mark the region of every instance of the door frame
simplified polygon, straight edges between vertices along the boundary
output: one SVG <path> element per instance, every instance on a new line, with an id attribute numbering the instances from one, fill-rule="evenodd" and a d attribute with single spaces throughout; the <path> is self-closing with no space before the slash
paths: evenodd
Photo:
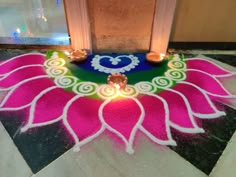
<path id="1" fill-rule="evenodd" d="M 92 53 L 92 39 L 90 26 L 88 9 L 87 0 L 64 0 L 64 3 L 67 21 L 70 36 L 71 40 L 71 47 L 76 50 L 83 49 L 87 50 L 90 53 Z M 162 53 L 166 53 L 168 46 L 171 30 L 176 4 L 176 0 L 156 0 L 155 7 L 155 14 L 154 12 L 152 31 L 150 45 L 149 50 L 153 52 Z"/>
<path id="2" fill-rule="evenodd" d="M 87 0 L 64 0 L 65 14 L 66 14 L 67 24 L 71 42 L 71 48 L 75 50 L 78 50 L 83 49 L 90 53 L 92 53 L 92 40 L 90 26 L 89 16 L 88 11 Z"/>

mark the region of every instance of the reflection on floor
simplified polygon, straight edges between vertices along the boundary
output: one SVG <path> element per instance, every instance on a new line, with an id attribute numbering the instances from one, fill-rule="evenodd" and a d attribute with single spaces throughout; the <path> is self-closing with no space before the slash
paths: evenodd
<path id="1" fill-rule="evenodd" d="M 0 0 L 0 17 L 1 15 L 0 24 L 0 44 L 35 44 L 63 45 L 67 45 L 70 43 L 68 33 L 66 20 L 64 10 L 64 6 L 62 1 L 48 0 L 49 1 L 33 0 L 14 0 L 8 1 L 4 0 Z"/>

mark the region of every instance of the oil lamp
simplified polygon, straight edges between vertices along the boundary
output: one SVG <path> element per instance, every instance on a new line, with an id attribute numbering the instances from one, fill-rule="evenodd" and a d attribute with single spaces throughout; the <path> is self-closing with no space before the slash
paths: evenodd
<path id="1" fill-rule="evenodd" d="M 160 63 L 164 60 L 165 56 L 165 54 L 153 52 L 149 52 L 151 53 L 147 53 L 146 56 L 147 61 L 154 63 Z"/>
<path id="2" fill-rule="evenodd" d="M 71 61 L 80 62 L 85 61 L 87 58 L 87 52 L 83 50 L 75 50 L 71 52 L 66 51 L 65 53 Z"/>
<path id="3" fill-rule="evenodd" d="M 127 77 L 123 74 L 118 73 L 114 73 L 114 74 L 109 75 L 107 79 L 107 83 L 111 86 L 117 89 L 125 89 L 126 86 L 128 81 Z"/>

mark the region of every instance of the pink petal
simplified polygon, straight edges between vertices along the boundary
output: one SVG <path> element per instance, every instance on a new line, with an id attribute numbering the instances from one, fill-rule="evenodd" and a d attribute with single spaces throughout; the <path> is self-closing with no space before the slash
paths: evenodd
<path id="1" fill-rule="evenodd" d="M 194 117 L 192 115 L 191 109 L 190 107 L 188 108 L 186 104 L 187 104 L 181 96 L 173 91 L 174 92 L 166 90 L 164 91 L 162 91 L 159 95 L 167 101 L 169 107 L 170 121 L 175 124 L 181 127 L 189 129 L 194 129 L 196 126 Z M 190 108 L 190 110 L 188 109 Z"/>
<path id="2" fill-rule="evenodd" d="M 101 123 L 98 116 L 98 110 L 102 102 L 98 100 L 90 98 L 82 97 L 73 102 L 69 108 L 67 114 L 67 121 L 69 125 L 80 140 L 82 140 L 98 132 L 101 128 Z"/>
<path id="3" fill-rule="evenodd" d="M 209 117 L 211 114 L 213 117 L 216 116 L 216 118 L 219 112 L 218 111 L 208 96 L 198 89 L 198 88 L 186 83 L 179 83 L 174 87 L 174 91 L 175 90 L 182 93 L 185 96 L 189 103 L 191 108 L 194 113 L 199 114 L 198 117 Z"/>
<path id="4" fill-rule="evenodd" d="M 207 72 L 208 73 L 212 75 L 224 75 L 231 74 L 231 72 L 226 70 L 222 68 L 216 64 L 210 61 L 208 61 L 204 59 L 196 59 L 198 58 L 194 59 L 187 60 L 187 68 L 190 69 L 194 69 Z"/>
<path id="5" fill-rule="evenodd" d="M 149 132 L 158 139 L 166 141 L 169 140 L 167 128 L 168 130 L 169 128 L 167 124 L 166 116 L 169 118 L 169 115 L 166 115 L 166 112 L 163 102 L 159 99 L 155 97 L 151 96 L 144 96 L 139 99 L 139 100 L 142 104 L 144 108 L 145 112 L 145 117 L 142 123 L 142 126 Z"/>
<path id="6" fill-rule="evenodd" d="M 31 103 L 36 96 L 42 91 L 48 88 L 48 87 L 55 86 L 55 85 L 51 79 L 47 78 L 38 78 L 19 85 L 16 89 L 9 92 L 8 93 L 5 99 L 2 103 L 3 105 L 0 107 L 7 108 L 15 108 L 23 106 Z M 7 97 L 8 96 L 10 97 Z"/>
<path id="7" fill-rule="evenodd" d="M 54 86 L 54 89 L 49 91 L 40 97 L 35 104 L 33 118 L 32 124 L 43 123 L 48 122 L 56 119 L 62 115 L 63 113 L 64 108 L 68 101 L 75 95 L 73 92 L 69 92 L 64 90 L 60 88 L 55 88 Z"/>
<path id="8" fill-rule="evenodd" d="M 131 99 L 127 98 L 119 100 L 113 100 L 106 104 L 103 110 L 103 116 L 104 120 L 109 126 L 117 131 L 123 135 L 126 139 L 127 140 L 129 140 L 132 131 L 138 122 L 140 118 L 141 112 L 139 107 L 135 101 Z"/>
<path id="9" fill-rule="evenodd" d="M 45 70 L 44 72 L 43 66 L 31 66 L 33 67 L 29 67 L 23 68 L 14 72 L 0 80 L 0 87 L 7 88 L 12 86 L 26 79 L 36 76 L 41 75 L 45 75 Z"/>
<path id="10" fill-rule="evenodd" d="M 22 66 L 30 65 L 35 64 L 43 64 L 45 60 L 45 59 L 44 55 L 40 54 L 28 54 L 24 55 L 18 56 L 1 63 L 0 66 L 0 74 L 5 74 L 13 70 Z"/>
<path id="11" fill-rule="evenodd" d="M 196 85 L 204 90 L 213 94 L 221 95 L 223 96 L 227 96 L 229 95 L 220 84 L 220 82 L 216 79 L 211 76 L 199 71 L 195 71 L 189 70 L 187 72 L 187 77 L 186 81 Z"/>

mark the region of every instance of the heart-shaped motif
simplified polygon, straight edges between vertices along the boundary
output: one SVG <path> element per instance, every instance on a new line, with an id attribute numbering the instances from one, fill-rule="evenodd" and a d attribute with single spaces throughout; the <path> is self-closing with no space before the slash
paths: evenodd
<path id="1" fill-rule="evenodd" d="M 120 55 L 116 57 L 114 57 L 106 55 L 95 55 L 91 62 L 91 65 L 94 69 L 95 70 L 109 74 L 118 73 L 124 73 L 129 71 L 135 68 L 140 63 L 139 58 L 133 55 Z"/>

